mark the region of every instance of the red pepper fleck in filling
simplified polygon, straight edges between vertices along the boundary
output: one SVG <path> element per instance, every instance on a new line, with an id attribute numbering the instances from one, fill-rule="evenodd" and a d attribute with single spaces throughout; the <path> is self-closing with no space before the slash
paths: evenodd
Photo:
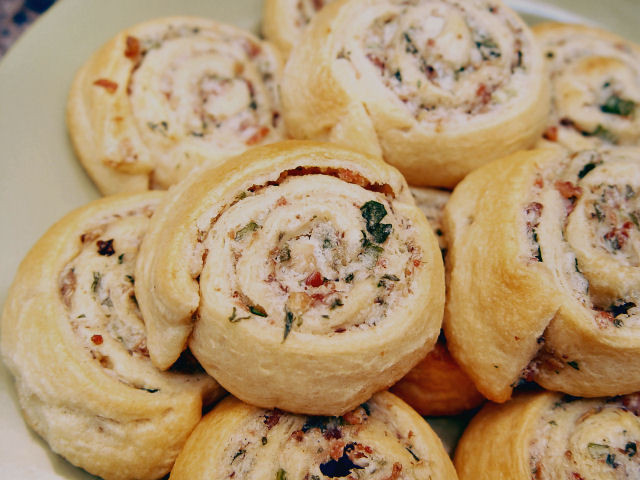
<path id="1" fill-rule="evenodd" d="M 547 128 L 543 134 L 544 138 L 550 141 L 556 142 L 558 139 L 558 128 L 555 126 L 551 126 Z"/>
<path id="2" fill-rule="evenodd" d="M 91 341 L 96 345 L 101 345 L 103 342 L 103 338 L 101 335 L 97 334 L 91 337 Z"/>
<path id="3" fill-rule="evenodd" d="M 317 288 L 323 284 L 323 279 L 321 274 L 317 271 L 315 271 L 315 272 L 311 274 L 306 278 L 305 283 L 306 285 Z"/>
<path id="4" fill-rule="evenodd" d="M 140 53 L 140 44 L 139 40 L 135 37 L 131 36 L 127 36 L 126 41 L 126 48 L 124 53 L 125 57 L 133 60 L 137 59 Z"/>
<path id="5" fill-rule="evenodd" d="M 118 87 L 118 84 L 108 79 L 100 78 L 102 79 L 95 80 L 93 84 L 97 86 L 99 86 L 105 89 L 109 93 L 114 94 Z"/>
<path id="6" fill-rule="evenodd" d="M 248 145 L 254 145 L 258 143 L 266 137 L 270 131 L 269 127 L 264 126 L 260 128 L 260 130 L 250 137 L 245 143 Z"/>

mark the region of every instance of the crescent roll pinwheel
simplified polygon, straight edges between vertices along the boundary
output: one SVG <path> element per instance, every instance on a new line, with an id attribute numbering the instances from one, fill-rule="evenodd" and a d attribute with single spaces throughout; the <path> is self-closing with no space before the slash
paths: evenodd
<path id="1" fill-rule="evenodd" d="M 435 345 L 441 322 L 444 298 L 443 264 L 435 236 L 413 200 L 408 187 L 398 171 L 379 160 L 328 144 L 286 142 L 251 150 L 223 166 L 197 172 L 172 190 L 153 218 L 150 233 L 145 238 L 136 269 L 141 292 L 137 297 L 148 324 L 150 356 L 159 367 L 168 368 L 187 345 L 209 374 L 240 399 L 265 408 L 276 407 L 298 413 L 340 415 L 397 381 Z"/>
<path id="2" fill-rule="evenodd" d="M 78 72 L 72 85 L 67 108 L 67 121 L 72 141 L 81 162 L 102 193 L 164 189 L 180 180 L 194 167 L 204 162 L 218 162 L 241 152 L 252 146 L 276 141 L 285 138 L 276 86 L 281 74 L 281 58 L 275 48 L 238 28 L 195 17 L 169 17 L 142 23 L 121 32 L 94 54 Z"/>
<path id="3" fill-rule="evenodd" d="M 264 4 L 262 30 L 266 39 L 275 44 L 285 56 L 288 56 L 291 50 L 299 41 L 306 27 L 319 10 L 334 0 L 265 0 Z"/>
<path id="4" fill-rule="evenodd" d="M 549 94 L 542 56 L 529 29 L 515 13 L 499 1 L 404 0 L 342 0 L 327 5 L 312 20 L 299 43 L 292 52 L 285 69 L 282 92 L 283 112 L 289 133 L 295 138 L 326 140 L 379 156 L 399 169 L 411 185 L 452 187 L 470 171 L 491 160 L 534 145 L 545 128 L 549 107 Z"/>
<path id="5" fill-rule="evenodd" d="M 592 27 L 557 23 L 537 24 L 533 29 L 544 55 L 550 71 L 552 90 L 552 111 L 549 125 L 544 134 L 545 139 L 561 144 L 573 150 L 578 150 L 610 145 L 640 145 L 640 116 L 635 108 L 640 102 L 640 47 L 612 33 Z"/>
<path id="6" fill-rule="evenodd" d="M 503 405 L 487 404 L 471 422 L 465 431 L 458 445 L 455 456 L 455 466 L 461 480 L 486 480 L 500 478 L 515 480 L 598 479 L 637 479 L 640 474 L 640 457 L 637 452 L 640 445 L 640 395 L 636 394 L 610 398 L 582 399 L 550 392 L 540 392 L 515 396 L 511 401 Z"/>
<path id="7" fill-rule="evenodd" d="M 162 194 L 150 192 L 144 194 L 107 198 L 92 203 L 64 217 L 39 240 L 22 263 L 10 291 L 3 311 L 1 344 L 3 360 L 15 378 L 19 402 L 26 421 L 55 451 L 74 464 L 106 480 L 157 479 L 167 474 L 188 436 L 200 418 L 203 405 L 223 393 L 218 385 L 185 355 L 172 371 L 162 372 L 154 367 L 148 356 L 144 323 L 136 302 L 134 268 L 139 245 Z"/>
<path id="8" fill-rule="evenodd" d="M 455 470 L 438 437 L 421 417 L 407 405 L 392 394 L 383 392 L 340 417 L 308 417 L 286 413 L 278 410 L 266 410 L 245 404 L 232 397 L 225 399 L 198 425 L 178 459 L 171 475 L 171 480 L 193 480 L 217 478 L 293 479 L 362 478 L 373 480 L 406 479 L 457 480 Z"/>
<path id="9" fill-rule="evenodd" d="M 493 401 L 503 402 L 510 397 L 512 388 L 525 381 L 534 381 L 548 389 L 586 397 L 622 395 L 640 390 L 640 271 L 638 262 L 640 205 L 640 149 L 619 147 L 566 154 L 559 149 L 546 149 L 520 153 L 491 163 L 468 176 L 455 190 L 445 209 L 445 221 L 450 243 L 447 258 L 449 282 L 444 327 L 449 349 L 483 394 Z"/>

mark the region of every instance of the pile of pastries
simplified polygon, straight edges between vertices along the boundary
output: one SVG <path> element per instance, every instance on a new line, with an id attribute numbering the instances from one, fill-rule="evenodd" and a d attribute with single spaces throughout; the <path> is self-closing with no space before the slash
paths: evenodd
<path id="1" fill-rule="evenodd" d="M 265 0 L 262 31 L 266 40 L 211 19 L 184 17 L 153 19 L 119 33 L 86 61 L 70 87 L 66 120 L 76 155 L 104 197 L 66 215 L 37 242 L 19 268 L 2 313 L 1 356 L 13 375 L 24 419 L 60 456 L 103 479 L 263 479 L 267 480 L 376 479 L 545 479 L 640 478 L 640 233 L 640 47 L 607 31 L 579 25 L 543 24 L 531 28 L 500 0 Z M 454 415 L 481 407 L 463 434 L 453 460 L 421 415 Z"/>

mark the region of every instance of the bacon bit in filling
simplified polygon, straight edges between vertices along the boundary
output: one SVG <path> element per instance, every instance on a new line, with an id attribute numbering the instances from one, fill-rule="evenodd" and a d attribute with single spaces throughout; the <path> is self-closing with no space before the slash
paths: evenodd
<path id="1" fill-rule="evenodd" d="M 379 68 L 381 76 L 382 74 L 383 76 L 385 69 L 385 63 L 380 59 L 376 56 L 371 54 L 367 54 L 367 58 L 377 67 Z"/>
<path id="2" fill-rule="evenodd" d="M 402 466 L 399 462 L 394 462 L 391 475 L 384 480 L 395 480 L 399 477 L 402 470 Z"/>
<path id="3" fill-rule="evenodd" d="M 254 58 L 262 52 L 260 45 L 250 41 L 245 41 L 243 47 L 247 55 L 252 59 Z"/>
<path id="4" fill-rule="evenodd" d="M 599 311 L 595 316 L 595 320 L 599 328 L 607 328 L 612 325 L 615 319 L 613 315 L 609 312 L 603 311 Z"/>
<path id="5" fill-rule="evenodd" d="M 248 145 L 254 145 L 260 142 L 261 141 L 269 134 L 270 130 L 267 126 L 263 126 L 255 133 L 245 142 Z"/>
<path id="6" fill-rule="evenodd" d="M 124 53 L 125 57 L 135 61 L 138 60 L 141 53 L 140 44 L 139 40 L 135 37 L 131 36 L 127 36 L 126 41 L 126 48 Z"/>
<path id="7" fill-rule="evenodd" d="M 103 256 L 110 256 L 114 254 L 115 252 L 113 246 L 113 239 L 110 239 L 105 241 L 101 240 L 97 240 L 98 253 Z"/>
<path id="8" fill-rule="evenodd" d="M 556 142 L 558 139 L 558 129 L 556 126 L 552 126 L 547 128 L 543 134 L 544 138 L 550 141 Z"/>
<path id="9" fill-rule="evenodd" d="M 331 440 L 329 450 L 330 448 L 330 456 L 333 460 L 337 461 L 338 460 L 342 457 L 345 444 L 343 441 L 335 439 L 337 440 Z"/>
<path id="10" fill-rule="evenodd" d="M 477 90 L 476 91 L 476 96 L 481 98 L 481 105 L 486 105 L 490 103 L 492 96 L 492 92 L 488 90 L 485 84 L 480 84 Z"/>
<path id="11" fill-rule="evenodd" d="M 91 337 L 91 341 L 96 345 L 101 345 L 103 342 L 103 338 L 101 335 L 97 334 Z"/>
<path id="12" fill-rule="evenodd" d="M 640 394 L 636 393 L 632 394 L 626 395 L 622 397 L 622 403 L 624 406 L 626 408 L 636 416 L 640 416 Z"/>
<path id="13" fill-rule="evenodd" d="M 312 0 L 312 3 L 315 10 L 318 11 L 323 8 L 324 4 L 324 0 Z"/>
<path id="14" fill-rule="evenodd" d="M 582 187 L 574 185 L 571 181 L 558 181 L 555 183 L 555 187 L 562 196 L 566 199 L 570 200 L 574 200 L 579 199 L 583 192 Z"/>
<path id="15" fill-rule="evenodd" d="M 281 411 L 277 409 L 275 409 L 269 414 L 265 415 L 264 423 L 267 427 L 268 431 L 269 430 L 278 424 L 281 415 Z"/>
<path id="16" fill-rule="evenodd" d="M 604 235 L 604 238 L 609 244 L 613 250 L 618 250 L 624 247 L 625 244 L 629 238 L 629 231 L 633 226 L 633 222 L 627 221 L 619 228 L 615 227 Z"/>
<path id="17" fill-rule="evenodd" d="M 292 431 L 291 438 L 296 440 L 298 442 L 302 442 L 302 441 L 304 437 L 304 432 L 301 430 L 297 430 L 293 432 Z"/>
<path id="18" fill-rule="evenodd" d="M 105 89 L 108 93 L 112 94 L 115 93 L 118 87 L 118 84 L 108 79 L 101 78 L 93 82 L 94 85 L 99 86 Z"/>

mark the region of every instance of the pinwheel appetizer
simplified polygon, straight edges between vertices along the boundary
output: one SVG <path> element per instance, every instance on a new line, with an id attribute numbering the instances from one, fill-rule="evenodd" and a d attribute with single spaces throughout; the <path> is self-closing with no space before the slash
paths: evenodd
<path id="1" fill-rule="evenodd" d="M 239 399 L 258 406 L 309 414 L 340 415 L 368 399 L 374 393 L 388 387 L 410 370 L 435 345 L 441 322 L 444 298 L 443 264 L 434 233 L 412 199 L 408 186 L 398 171 L 379 160 L 328 144 L 286 142 L 251 150 L 224 165 L 197 172 L 170 192 L 154 217 L 137 263 L 138 300 L 147 321 L 151 359 L 161 368 L 170 367 L 187 345 L 207 371 Z"/>
<path id="2" fill-rule="evenodd" d="M 469 175 L 455 190 L 445 209 L 445 223 L 450 243 L 446 261 L 449 270 L 448 295 L 444 326 L 449 349 L 483 394 L 493 401 L 503 402 L 509 398 L 513 388 L 523 382 L 534 381 L 548 389 L 586 397 L 622 395 L 640 390 L 640 313 L 638 253 L 640 246 L 639 224 L 640 206 L 640 149 L 620 147 L 566 154 L 558 148 L 519 153 L 492 163 Z"/>
<path id="3" fill-rule="evenodd" d="M 637 479 L 640 474 L 640 457 L 637 452 L 640 445 L 640 396 L 635 394 L 612 398 L 582 399 L 549 392 L 542 392 L 515 396 L 513 400 L 503 405 L 487 404 L 466 429 L 456 450 L 455 464 L 460 480 L 486 480 L 500 478 L 515 480 L 598 479 Z"/>
<path id="4" fill-rule="evenodd" d="M 480 0 L 461 2 L 447 0 L 406 2 L 399 0 L 341 0 L 325 6 L 310 23 L 300 42 L 292 52 L 285 69 L 282 92 L 283 112 L 289 132 L 293 137 L 326 140 L 379 156 L 399 169 L 411 185 L 452 187 L 470 171 L 491 160 L 534 145 L 544 130 L 549 109 L 549 94 L 542 56 L 529 29 L 518 16 L 501 2 Z"/>
<path id="5" fill-rule="evenodd" d="M 422 415 L 432 416 L 455 415 L 476 407 L 481 404 L 484 398 L 477 390 L 471 380 L 457 364 L 447 349 L 445 337 L 441 334 L 434 349 L 397 383 L 389 390 L 406 402 Z M 442 218 L 445 206 L 450 196 L 450 192 L 436 189 L 412 187 L 411 191 L 419 208 L 425 215 L 437 236 L 441 252 L 445 257 L 447 245 L 445 233 L 442 224 Z"/>
<path id="6" fill-rule="evenodd" d="M 223 393 L 217 384 L 184 355 L 171 372 L 162 372 L 154 367 L 148 356 L 144 323 L 136 302 L 134 268 L 139 246 L 162 194 L 151 192 L 132 196 L 122 196 L 99 200 L 69 214 L 49 230 L 36 244 L 22 263 L 3 310 L 1 344 L 3 360 L 15 378 L 19 401 L 26 421 L 55 451 L 72 463 L 106 480 L 157 479 L 168 473 L 184 443 L 201 416 L 202 407 Z"/>
<path id="7" fill-rule="evenodd" d="M 316 480 L 330 478 L 365 478 L 370 480 L 411 479 L 457 479 L 454 468 L 439 439 L 424 420 L 406 404 L 390 393 L 383 392 L 340 417 L 308 417 L 286 413 L 278 410 L 266 410 L 244 404 L 231 396 L 224 400 L 198 425 L 178 459 L 171 476 L 171 480 L 193 480 L 217 478 L 298 479 Z"/>
<path id="8" fill-rule="evenodd" d="M 275 48 L 238 28 L 195 17 L 170 17 L 139 24 L 121 32 L 94 54 L 77 74 L 72 85 L 67 110 L 67 121 L 72 141 L 79 159 L 102 193 L 164 189 L 182 179 L 190 170 L 204 162 L 218 162 L 254 146 L 283 139 L 284 134 L 276 85 L 281 74 L 281 59 Z"/>
<path id="9" fill-rule="evenodd" d="M 616 35 L 600 29 L 585 26 L 556 23 L 537 24 L 533 29 L 544 55 L 551 75 L 552 95 L 552 111 L 549 125 L 544 134 L 544 138 L 574 150 L 587 149 L 610 145 L 640 145 L 640 116 L 637 112 L 637 106 L 640 102 L 640 47 Z"/>
<path id="10" fill-rule="evenodd" d="M 285 57 L 287 58 L 291 50 L 299 41 L 310 20 L 326 5 L 335 0 L 265 0 L 264 4 L 263 13 L 262 31 L 266 39 L 276 45 Z"/>

